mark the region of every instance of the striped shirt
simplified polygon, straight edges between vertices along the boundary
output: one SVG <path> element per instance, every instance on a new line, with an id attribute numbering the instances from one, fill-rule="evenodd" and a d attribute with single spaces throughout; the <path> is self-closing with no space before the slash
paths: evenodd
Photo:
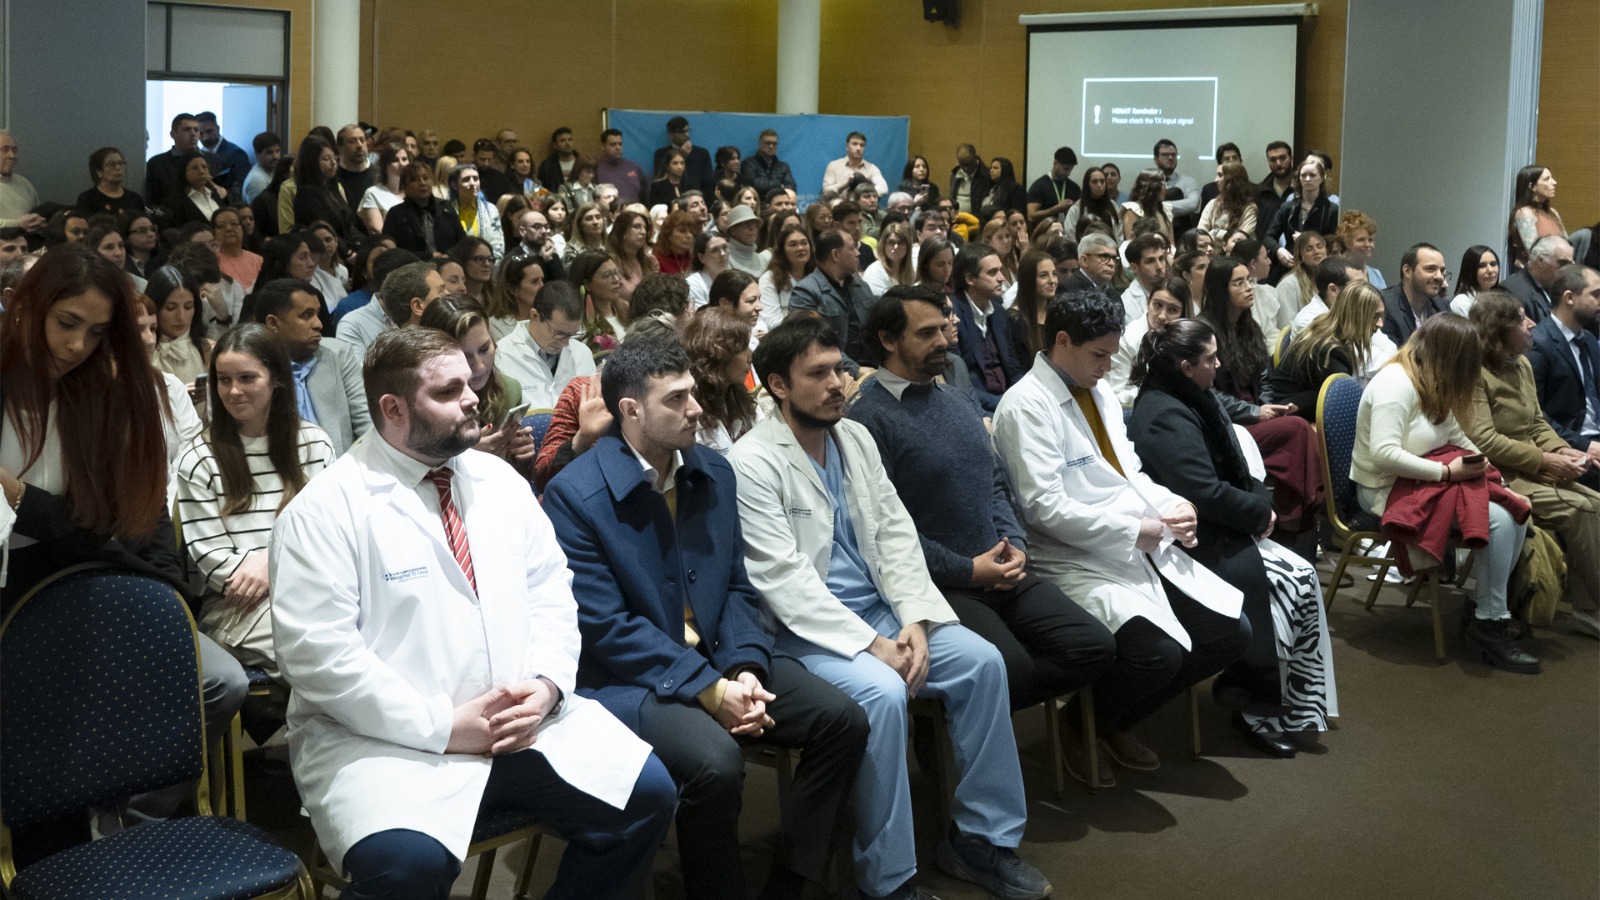
<path id="1" fill-rule="evenodd" d="M 228 579 L 251 551 L 267 549 L 283 494 L 283 484 L 268 455 L 267 437 L 241 437 L 254 488 L 251 503 L 245 511 L 221 517 L 223 486 L 220 471 L 207 438 L 209 432 L 202 432 L 189 443 L 179 460 L 178 506 L 182 532 L 192 562 L 204 577 L 206 600 L 222 595 Z M 317 426 L 302 422 L 298 437 L 299 457 L 308 480 L 332 463 L 336 456 L 327 435 Z"/>

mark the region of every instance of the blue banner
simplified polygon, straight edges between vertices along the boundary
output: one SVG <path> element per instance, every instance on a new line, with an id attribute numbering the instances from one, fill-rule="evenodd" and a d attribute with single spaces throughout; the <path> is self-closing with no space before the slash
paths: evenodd
<path id="1" fill-rule="evenodd" d="M 865 158 L 879 167 L 891 192 L 896 188 L 908 157 L 909 118 L 824 115 L 795 115 L 676 111 L 613 110 L 608 111 L 609 126 L 622 131 L 627 156 L 649 172 L 655 150 L 667 144 L 666 122 L 679 114 L 690 120 L 693 145 L 705 148 L 714 158 L 717 147 L 731 145 L 739 148 L 742 160 L 755 155 L 759 133 L 769 127 L 779 134 L 778 158 L 788 163 L 796 182 L 799 206 L 802 210 L 819 195 L 827 163 L 845 156 L 846 135 L 855 130 L 867 137 Z M 880 207 L 887 200 L 880 196 Z"/>

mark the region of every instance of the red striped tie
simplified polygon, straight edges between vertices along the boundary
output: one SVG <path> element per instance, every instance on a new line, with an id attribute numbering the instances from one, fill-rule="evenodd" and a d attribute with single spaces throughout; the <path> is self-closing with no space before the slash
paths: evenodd
<path id="1" fill-rule="evenodd" d="M 447 465 L 430 471 L 427 476 L 438 489 L 444 529 L 455 559 L 471 585 L 475 595 L 477 590 L 474 571 L 467 537 L 464 526 L 457 509 L 452 500 L 451 483 L 452 471 Z"/>

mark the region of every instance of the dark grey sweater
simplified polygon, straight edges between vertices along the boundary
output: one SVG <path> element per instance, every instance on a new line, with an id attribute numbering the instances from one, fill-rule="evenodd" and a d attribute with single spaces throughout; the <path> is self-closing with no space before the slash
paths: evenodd
<path id="1" fill-rule="evenodd" d="M 875 378 L 867 383 L 848 414 L 868 429 L 877 444 L 888 475 L 916 525 L 933 582 L 943 589 L 968 588 L 972 575 L 972 558 L 992 548 L 1003 536 L 1025 553 L 1024 533 L 1015 516 L 1006 477 L 982 420 L 984 411 L 973 401 L 946 385 L 908 386 L 899 400 Z"/>

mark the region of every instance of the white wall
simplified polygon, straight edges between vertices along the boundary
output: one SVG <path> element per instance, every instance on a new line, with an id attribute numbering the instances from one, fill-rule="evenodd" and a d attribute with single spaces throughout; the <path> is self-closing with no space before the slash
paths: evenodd
<path id="1" fill-rule="evenodd" d="M 1375 263 L 1391 285 L 1399 280 L 1400 258 L 1407 247 L 1424 240 L 1439 247 L 1453 272 L 1467 247 L 1480 243 L 1499 248 L 1504 245 L 1515 171 L 1531 161 L 1536 111 L 1542 0 L 1349 0 L 1343 141 L 1335 172 L 1344 210 L 1358 209 L 1372 216 L 1380 226 Z"/>

